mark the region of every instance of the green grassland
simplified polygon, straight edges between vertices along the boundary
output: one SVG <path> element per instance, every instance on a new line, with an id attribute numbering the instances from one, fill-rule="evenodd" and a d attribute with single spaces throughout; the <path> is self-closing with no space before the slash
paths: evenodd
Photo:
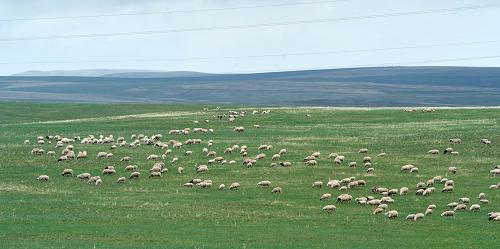
<path id="1" fill-rule="evenodd" d="M 336 109 L 276 108 L 267 115 L 248 115 L 231 122 L 212 117 L 229 111 L 224 105 L 219 111 L 209 105 L 209 111 L 202 111 L 205 106 L 187 105 L 88 105 L 0 103 L 0 248 L 498 248 L 500 244 L 500 223 L 488 221 L 487 212 L 500 211 L 500 190 L 488 190 L 489 186 L 499 182 L 500 178 L 488 175 L 492 166 L 500 163 L 500 109 L 440 109 L 432 113 L 406 113 L 399 109 Z M 75 151 L 85 150 L 90 154 L 86 159 L 57 162 L 61 149 L 54 149 L 54 144 L 34 145 L 37 135 L 59 134 L 65 137 L 113 134 L 115 138 L 123 135 L 130 143 L 130 134 L 163 134 L 162 141 L 199 138 L 204 141 L 198 145 L 185 145 L 164 160 L 170 171 L 158 179 L 147 178 L 147 173 L 153 162 L 145 160 L 149 154 L 162 154 L 164 150 L 145 145 L 138 148 L 118 147 L 111 159 L 95 159 L 97 152 L 109 150 L 110 145 L 75 145 Z M 391 188 L 410 187 L 409 196 L 394 196 L 395 202 L 388 208 L 399 210 L 399 219 L 389 220 L 383 215 L 372 215 L 372 207 L 348 203 L 318 200 L 323 193 L 341 194 L 338 189 L 312 189 L 312 181 L 344 178 L 351 176 L 366 180 L 367 186 L 347 190 L 354 198 L 371 194 L 371 186 L 383 186 Z M 485 192 L 490 202 L 478 212 L 458 212 L 455 218 L 443 218 L 438 215 L 447 209 L 446 204 L 462 197 L 471 197 L 471 204 L 478 203 L 477 194 Z M 456 184 L 454 193 L 440 193 L 441 183 L 433 195 L 425 197 L 413 195 L 416 184 L 438 175 L 454 179 Z M 241 166 L 242 158 L 238 153 L 223 154 L 223 149 L 234 144 L 249 146 L 249 156 L 257 156 L 259 144 L 272 144 L 274 149 L 265 152 L 268 157 L 250 168 Z M 89 185 L 74 178 L 59 176 L 63 168 L 71 168 L 77 173 L 88 172 L 98 176 L 105 165 L 116 165 L 117 175 L 103 177 L 103 184 L 99 186 Z M 215 142 L 212 149 L 229 160 L 237 160 L 237 165 L 211 165 L 208 173 L 196 174 L 194 164 L 206 164 L 208 158 L 201 152 L 211 138 Z M 126 164 L 137 164 L 143 175 L 137 180 L 129 180 L 124 184 L 114 183 L 119 176 L 129 176 L 123 169 Z M 214 128 L 213 134 L 168 135 L 169 129 L 181 129 L 187 127 Z M 293 162 L 291 168 L 271 167 L 271 155 L 284 148 L 289 152 L 281 158 Z M 435 213 L 417 222 L 403 220 L 408 213 L 424 212 L 429 203 L 438 205 Z M 376 174 L 367 176 L 361 160 L 366 154 L 357 153 L 361 147 L 369 148 Z M 194 178 L 211 179 L 215 186 L 209 189 L 186 188 L 181 185 Z M 430 155 L 426 151 L 436 148 L 440 150 L 450 146 L 459 151 L 460 156 Z M 272 194 L 269 188 L 258 188 L 256 182 L 269 179 L 273 185 L 283 187 L 283 194 Z M 317 166 L 305 166 L 302 159 L 316 150 L 322 153 Z M 57 156 L 33 156 L 29 153 L 34 146 L 56 151 Z M 327 157 L 333 151 L 347 156 L 345 164 L 335 165 Z M 420 169 L 418 174 L 400 173 L 399 168 L 409 162 Z M 227 185 L 239 181 L 241 188 L 235 191 L 218 191 L 217 186 L 222 183 Z M 336 204 L 337 211 L 330 214 L 320 211 L 326 204 Z M 38 182 L 34 179 L 42 173 L 51 176 L 50 182 Z M 462 144 L 451 145 L 448 140 L 453 137 L 461 137 Z M 455 176 L 446 170 L 454 164 L 459 170 Z M 122 156 L 132 156 L 132 162 L 125 163 L 119 161 Z M 186 167 L 185 175 L 176 173 L 177 165 Z M 245 132 L 237 133 L 232 130 L 236 126 L 245 126 Z M 488 146 L 478 141 L 484 137 L 494 142 Z M 350 168 L 346 165 L 351 161 L 358 161 L 358 167 Z M 176 165 L 168 163 L 173 156 L 180 157 Z M 185 150 L 193 150 L 193 157 L 184 157 Z M 245 110 L 251 112 L 252 107 L 238 107 L 238 111 Z M 379 152 L 387 152 L 387 157 L 375 157 Z M 24 146 L 24 139 L 29 139 L 32 143 Z M 146 113 L 150 115 L 122 116 Z"/>

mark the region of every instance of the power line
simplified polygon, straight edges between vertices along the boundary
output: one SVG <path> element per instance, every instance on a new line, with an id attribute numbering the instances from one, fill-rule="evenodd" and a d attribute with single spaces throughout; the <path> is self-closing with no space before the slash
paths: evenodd
<path id="1" fill-rule="evenodd" d="M 392 47 L 368 49 L 343 50 L 311 52 L 289 53 L 266 54 L 260 55 L 251 55 L 229 56 L 203 57 L 170 58 L 146 59 L 120 59 L 112 60 L 114 59 L 102 60 L 88 60 L 66 61 L 35 61 L 27 62 L 29 61 L 21 62 L 0 62 L 1 65 L 18 64 L 64 64 L 87 63 L 106 63 L 129 62 L 144 62 L 167 61 L 179 61 L 212 60 L 235 59 L 255 58 L 278 57 L 300 56 L 311 55 L 337 54 L 348 53 L 353 53 L 372 52 L 396 50 L 413 49 L 421 48 L 444 47 L 452 46 L 473 45 L 491 43 L 498 43 L 500 40 L 490 40 L 488 41 L 475 41 L 465 42 L 449 43 L 431 44 L 408 46 Z"/>
<path id="2" fill-rule="evenodd" d="M 36 40 L 59 39 L 93 38 L 98 37 L 126 36 L 135 35 L 143 35 L 162 34 L 186 32 L 205 31 L 224 30 L 241 29 L 263 27 L 268 27 L 294 25 L 317 23 L 335 22 L 357 20 L 361 20 L 377 18 L 382 18 L 403 16 L 410 15 L 418 15 L 436 13 L 445 13 L 461 11 L 474 10 L 488 8 L 493 8 L 500 7 L 500 4 L 494 4 L 490 5 L 484 5 L 468 6 L 452 8 L 429 10 L 414 11 L 393 13 L 379 14 L 361 16 L 334 18 L 304 20 L 266 23 L 256 24 L 235 25 L 207 27 L 191 28 L 179 29 L 159 30 L 137 31 L 125 32 L 103 33 L 85 34 L 63 35 L 44 36 L 24 37 L 0 38 L 0 42 L 19 41 Z"/>
<path id="3" fill-rule="evenodd" d="M 311 5 L 328 3 L 343 2 L 347 2 L 351 0 L 330 0 L 328 1 L 316 1 L 304 2 L 284 3 L 270 4 L 264 5 L 242 6 L 220 8 L 202 9 L 175 10 L 152 11 L 146 12 L 139 12 L 123 13 L 109 14 L 91 15 L 69 16 L 50 17 L 26 18 L 0 19 L 0 22 L 30 21 L 50 20 L 71 19 L 97 18 L 106 17 L 114 17 L 129 16 L 146 15 L 169 14 L 201 12 L 224 11 L 230 10 L 249 9 L 258 8 L 281 7 L 288 6 Z"/>

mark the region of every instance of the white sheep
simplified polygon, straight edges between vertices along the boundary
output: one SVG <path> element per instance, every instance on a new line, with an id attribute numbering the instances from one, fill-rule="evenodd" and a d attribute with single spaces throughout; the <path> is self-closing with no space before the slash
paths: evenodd
<path id="1" fill-rule="evenodd" d="M 235 190 L 239 188 L 240 188 L 240 184 L 237 182 L 235 182 L 231 184 L 229 188 L 231 190 Z"/>
<path id="2" fill-rule="evenodd" d="M 399 216 L 398 211 L 394 210 L 391 210 L 385 213 L 385 214 L 389 219 L 393 219 L 398 217 Z"/>
<path id="3" fill-rule="evenodd" d="M 123 183 L 124 183 L 126 179 L 125 177 L 119 177 L 116 182 L 116 183 L 120 183 L 118 184 Z"/>
<path id="4" fill-rule="evenodd" d="M 332 195 L 330 193 L 327 193 L 323 194 L 320 198 L 321 201 L 329 199 L 331 199 Z"/>
<path id="5" fill-rule="evenodd" d="M 276 187 L 272 189 L 271 193 L 282 193 L 282 188 L 280 187 Z"/>
<path id="6" fill-rule="evenodd" d="M 478 204 L 474 204 L 470 206 L 469 210 L 472 211 L 480 211 L 480 205 Z"/>
<path id="7" fill-rule="evenodd" d="M 323 186 L 323 182 L 321 181 L 316 181 L 312 183 L 312 187 L 315 188 L 321 188 Z"/>
<path id="8" fill-rule="evenodd" d="M 37 177 L 36 180 L 41 181 L 49 181 L 49 176 L 47 175 L 41 175 Z"/>
<path id="9" fill-rule="evenodd" d="M 327 205 L 323 207 L 322 210 L 328 212 L 332 212 L 336 211 L 336 206 L 334 205 Z"/>
<path id="10" fill-rule="evenodd" d="M 257 183 L 258 186 L 263 187 L 267 187 L 271 186 L 271 181 L 265 180 L 263 181 L 261 181 Z"/>

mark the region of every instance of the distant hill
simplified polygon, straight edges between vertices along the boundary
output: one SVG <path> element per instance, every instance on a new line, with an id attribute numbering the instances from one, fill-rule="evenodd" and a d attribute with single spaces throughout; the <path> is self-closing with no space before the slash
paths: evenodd
<path id="1" fill-rule="evenodd" d="M 500 68 L 476 67 L 375 67 L 373 68 L 357 68 L 242 74 L 206 74 L 187 72 L 121 72 L 105 73 L 98 77 L 60 77 L 40 76 L 36 77 L 16 76 L 0 77 L 0 100 L 67 102 L 128 102 L 151 103 L 213 103 L 290 106 L 365 106 L 369 107 L 388 106 L 500 106 Z"/>
<path id="2" fill-rule="evenodd" d="M 163 71 L 143 70 L 115 69 L 86 69 L 82 70 L 64 70 L 42 71 L 28 71 L 11 75 L 12 76 L 28 76 L 32 77 L 37 76 L 41 77 L 48 76 L 56 76 L 79 77 L 103 77 L 126 78 L 158 78 L 181 77 L 190 77 L 205 76 L 210 74 L 198 73 L 199 72 L 182 71 L 177 71 L 167 72 Z"/>

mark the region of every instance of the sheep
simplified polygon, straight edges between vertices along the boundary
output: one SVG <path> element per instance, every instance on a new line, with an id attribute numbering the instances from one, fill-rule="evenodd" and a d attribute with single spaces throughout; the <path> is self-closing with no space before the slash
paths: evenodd
<path id="1" fill-rule="evenodd" d="M 366 171 L 367 174 L 374 174 L 375 169 L 373 168 L 368 168 Z"/>
<path id="2" fill-rule="evenodd" d="M 317 165 L 317 161 L 315 160 L 308 160 L 307 162 L 306 160 L 306 165 L 309 166 L 313 166 Z"/>
<path id="3" fill-rule="evenodd" d="M 146 159 L 147 160 L 156 160 L 160 157 L 158 155 L 152 154 L 153 155 L 149 155 Z"/>
<path id="4" fill-rule="evenodd" d="M 190 182 L 183 184 L 184 187 L 186 187 L 190 188 L 194 186 L 194 184 Z"/>
<path id="5" fill-rule="evenodd" d="M 466 210 L 467 206 L 464 204 L 458 204 L 454 209 L 454 211 L 461 210 Z"/>
<path id="6" fill-rule="evenodd" d="M 135 171 L 134 173 L 133 171 L 129 177 L 129 179 L 134 179 L 132 178 L 137 179 L 140 177 L 140 172 Z"/>
<path id="7" fill-rule="evenodd" d="M 371 199 L 373 200 L 368 200 L 367 203 L 368 205 L 377 206 L 383 203 L 381 201 L 380 199 Z"/>
<path id="8" fill-rule="evenodd" d="M 240 188 L 240 184 L 237 182 L 235 182 L 231 184 L 229 188 L 231 190 L 235 190 L 239 188 Z"/>
<path id="9" fill-rule="evenodd" d="M 421 213 L 416 213 L 414 217 L 414 221 L 416 221 L 425 217 L 425 214 Z"/>
<path id="10" fill-rule="evenodd" d="M 406 187 L 402 187 L 399 191 L 399 193 L 402 197 L 402 195 L 406 195 L 408 193 L 409 189 Z"/>
<path id="11" fill-rule="evenodd" d="M 331 199 L 332 195 L 330 193 L 327 193 L 323 194 L 320 198 L 321 201 L 329 199 Z"/>
<path id="12" fill-rule="evenodd" d="M 459 197 L 459 201 L 465 204 L 470 202 L 470 198 L 464 197 L 460 198 Z"/>
<path id="13" fill-rule="evenodd" d="M 410 169 L 410 173 L 418 173 L 419 169 L 420 168 L 415 167 Z"/>
<path id="14" fill-rule="evenodd" d="M 338 196 L 336 200 L 338 202 L 349 202 L 351 201 L 353 197 L 351 195 L 347 194 L 342 194 Z"/>
<path id="15" fill-rule="evenodd" d="M 496 168 L 491 170 L 490 169 L 490 174 L 495 176 L 500 175 L 500 169 Z"/>
<path id="16" fill-rule="evenodd" d="M 448 171 L 454 174 L 456 174 L 457 170 L 457 167 L 452 166 L 448 168 Z"/>
<path id="17" fill-rule="evenodd" d="M 371 213 L 375 215 L 378 214 L 382 213 L 386 210 L 385 209 L 378 207 L 376 208 L 375 208 L 373 212 Z"/>
<path id="18" fill-rule="evenodd" d="M 490 201 L 486 199 L 482 199 L 479 201 L 483 204 L 488 204 L 489 202 Z"/>
<path id="19" fill-rule="evenodd" d="M 313 156 L 315 158 L 319 158 L 321 153 L 319 152 L 315 152 L 310 155 Z"/>
<path id="20" fill-rule="evenodd" d="M 327 184 L 327 187 L 330 188 L 337 188 L 341 186 L 340 182 L 337 180 L 329 180 Z"/>
<path id="21" fill-rule="evenodd" d="M 485 199 L 486 198 L 486 194 L 484 193 L 480 193 L 478 196 L 479 199 Z"/>
<path id="22" fill-rule="evenodd" d="M 155 171 L 151 171 L 149 176 L 150 178 L 155 177 L 162 177 L 162 172 L 160 171 L 161 172 Z"/>
<path id="23" fill-rule="evenodd" d="M 258 154 L 255 158 L 256 160 L 260 160 L 265 158 L 266 156 L 266 154 L 262 153 L 260 154 Z"/>
<path id="24" fill-rule="evenodd" d="M 244 131 L 244 127 L 235 127 L 233 130 L 233 131 L 238 132 L 243 132 Z"/>
<path id="25" fill-rule="evenodd" d="M 127 162 L 131 160 L 132 160 L 132 158 L 128 156 L 124 156 L 126 157 L 122 157 L 120 160 L 120 162 Z"/>
<path id="26" fill-rule="evenodd" d="M 458 156 L 459 154 L 459 152 L 457 151 L 452 151 L 450 154 L 454 156 Z"/>
<path id="27" fill-rule="evenodd" d="M 409 164 L 405 164 L 407 165 L 403 165 L 400 170 L 402 172 L 407 172 L 411 170 L 411 169 L 415 167 L 416 166 Z"/>
<path id="28" fill-rule="evenodd" d="M 448 140 L 452 143 L 459 144 L 463 141 L 459 138 L 452 138 Z"/>
<path id="29" fill-rule="evenodd" d="M 271 185 L 271 181 L 265 180 L 263 181 L 261 181 L 257 183 L 258 186 L 263 187 L 270 187 Z"/>
<path id="30" fill-rule="evenodd" d="M 454 149 L 449 147 L 450 148 L 446 148 L 443 153 L 443 154 L 450 153 L 454 151 Z"/>
<path id="31" fill-rule="evenodd" d="M 323 207 L 322 210 L 329 213 L 331 212 L 335 212 L 336 210 L 336 206 L 334 205 L 327 205 Z"/>
<path id="32" fill-rule="evenodd" d="M 49 181 L 49 176 L 47 175 L 41 175 L 37 177 L 36 180 L 41 181 Z"/>
<path id="33" fill-rule="evenodd" d="M 63 176 L 73 176 L 73 170 L 71 169 L 64 169 L 61 174 Z"/>
<path id="34" fill-rule="evenodd" d="M 293 164 L 291 162 L 285 161 L 286 162 L 282 162 L 279 164 L 283 167 L 289 167 Z"/>
<path id="35" fill-rule="evenodd" d="M 474 204 L 470 206 L 469 211 L 480 211 L 480 205 L 478 204 Z"/>
<path id="36" fill-rule="evenodd" d="M 430 208 L 426 209 L 425 214 L 426 216 L 432 214 L 434 209 L 428 209 Z"/>
<path id="37" fill-rule="evenodd" d="M 350 162 L 349 165 L 349 167 L 356 167 L 357 165 L 357 163 L 355 162 Z"/>
<path id="38" fill-rule="evenodd" d="M 87 156 L 87 152 L 85 151 L 80 151 L 76 157 L 76 159 L 86 158 Z"/>
<path id="39" fill-rule="evenodd" d="M 278 154 L 282 155 L 287 153 L 287 150 L 285 149 L 281 149 Z"/>
<path id="40" fill-rule="evenodd" d="M 125 177 L 119 177 L 116 182 L 116 183 L 121 184 L 119 183 L 124 183 L 126 179 Z"/>
<path id="41" fill-rule="evenodd" d="M 368 153 L 368 149 L 366 148 L 361 148 L 361 150 L 360 148 L 358 152 L 361 153 Z"/>
<path id="42" fill-rule="evenodd" d="M 380 153 L 376 156 L 379 157 L 383 157 L 387 155 L 388 154 L 383 152 L 381 153 Z"/>
<path id="43" fill-rule="evenodd" d="M 323 182 L 321 181 L 316 181 L 312 183 L 312 187 L 315 188 L 322 188 L 323 184 Z"/>
<path id="44" fill-rule="evenodd" d="M 88 180 L 91 176 L 91 174 L 89 173 L 80 173 L 82 174 L 78 174 L 77 177 L 78 179 L 83 180 Z"/>
<path id="45" fill-rule="evenodd" d="M 399 214 L 398 213 L 396 210 L 392 210 L 385 213 L 385 214 L 389 219 L 393 219 L 398 217 Z"/>
<path id="46" fill-rule="evenodd" d="M 95 181 L 95 185 L 97 186 L 102 184 L 102 179 L 98 178 L 100 179 L 98 179 Z"/>
<path id="47" fill-rule="evenodd" d="M 68 156 L 64 155 L 65 156 L 62 156 L 58 158 L 58 162 L 64 161 L 68 160 Z"/>
<path id="48" fill-rule="evenodd" d="M 107 154 L 107 152 L 98 152 L 97 156 L 95 157 L 98 159 L 102 158 L 106 158 Z"/>
<path id="49" fill-rule="evenodd" d="M 272 160 L 274 161 L 279 159 L 280 158 L 280 154 L 274 154 L 271 159 Z"/>
<path id="50" fill-rule="evenodd" d="M 137 165 L 128 165 L 125 167 L 125 171 L 132 171 L 137 169 Z"/>
<path id="51" fill-rule="evenodd" d="M 439 154 L 439 150 L 435 149 L 432 149 L 428 151 L 429 154 L 433 154 L 434 155 Z"/>
<path id="52" fill-rule="evenodd" d="M 49 156 L 54 156 L 56 154 L 55 151 L 48 151 L 47 154 Z"/>
<path id="53" fill-rule="evenodd" d="M 489 214 L 488 212 L 489 220 L 494 220 L 498 218 L 499 216 L 500 218 L 500 212 L 490 212 Z"/>
<path id="54" fill-rule="evenodd" d="M 442 192 L 453 192 L 454 188 L 453 186 L 445 186 L 442 190 Z"/>
<path id="55" fill-rule="evenodd" d="M 282 193 L 282 188 L 280 187 L 276 187 L 272 189 L 271 192 L 272 193 Z"/>
<path id="56" fill-rule="evenodd" d="M 91 176 L 87 182 L 89 184 L 95 184 L 96 181 L 102 178 L 99 176 L 92 176 L 92 178 Z"/>
<path id="57" fill-rule="evenodd" d="M 201 165 L 197 167 L 196 170 L 197 173 L 205 173 L 209 171 L 207 170 L 209 170 L 207 165 Z"/>
<path id="58" fill-rule="evenodd" d="M 117 173 L 115 172 L 117 171 L 113 168 L 105 168 L 104 170 L 103 168 L 102 174 L 105 175 L 109 175 Z"/>
<path id="59" fill-rule="evenodd" d="M 415 216 L 415 214 L 410 214 L 408 215 L 407 215 L 405 219 L 408 220 L 414 220 Z"/>
<path id="60" fill-rule="evenodd" d="M 445 211 L 442 213 L 441 214 L 442 217 L 453 217 L 455 216 L 455 212 L 454 211 L 448 210 L 449 211 Z"/>
<path id="61" fill-rule="evenodd" d="M 220 184 L 218 188 L 218 190 L 224 190 L 225 188 L 225 184 Z"/>

